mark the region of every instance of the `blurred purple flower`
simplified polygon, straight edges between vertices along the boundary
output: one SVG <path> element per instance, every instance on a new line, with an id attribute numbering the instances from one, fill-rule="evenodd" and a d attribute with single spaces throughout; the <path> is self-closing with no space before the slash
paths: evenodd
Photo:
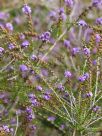
<path id="1" fill-rule="evenodd" d="M 27 107 L 26 110 L 27 113 L 30 114 L 32 113 L 32 108 L 31 107 Z"/>
<path id="2" fill-rule="evenodd" d="M 0 54 L 4 52 L 4 48 L 0 47 Z"/>
<path id="3" fill-rule="evenodd" d="M 50 101 L 51 95 L 46 93 L 45 93 L 43 96 L 44 99 L 48 101 L 49 99 Z"/>
<path id="4" fill-rule="evenodd" d="M 53 121 L 51 122 L 55 121 L 56 118 L 53 116 L 50 116 L 50 118 L 49 116 L 47 120 L 49 121 Z"/>
<path id="5" fill-rule="evenodd" d="M 36 118 L 35 117 L 35 116 L 31 107 L 28 107 L 26 108 L 27 118 L 30 122 L 31 121 Z"/>
<path id="6" fill-rule="evenodd" d="M 72 77 L 72 73 L 70 71 L 66 71 L 65 70 L 64 75 L 66 78 L 71 78 Z"/>
<path id="7" fill-rule="evenodd" d="M 74 3 L 73 0 L 64 0 L 66 5 L 70 7 L 73 7 Z"/>
<path id="8" fill-rule="evenodd" d="M 25 4 L 22 9 L 22 12 L 26 14 L 30 14 L 31 12 L 31 7 L 26 4 Z"/>
<path id="9" fill-rule="evenodd" d="M 95 65 L 97 64 L 97 60 L 93 60 L 92 64 L 93 62 L 93 65 Z"/>
<path id="10" fill-rule="evenodd" d="M 35 125 L 31 125 L 29 126 L 31 130 L 36 130 L 36 126 Z"/>
<path id="11" fill-rule="evenodd" d="M 9 13 L 4 12 L 0 12 L 0 18 L 1 20 L 5 20 L 9 18 Z"/>
<path id="12" fill-rule="evenodd" d="M 13 25 L 10 23 L 6 23 L 6 27 L 9 31 L 13 31 Z"/>
<path id="13" fill-rule="evenodd" d="M 77 79 L 81 82 L 84 82 L 86 78 L 83 76 L 81 76 Z"/>
<path id="14" fill-rule="evenodd" d="M 9 49 L 11 50 L 15 48 L 15 47 L 11 42 L 8 46 Z"/>
<path id="15" fill-rule="evenodd" d="M 60 8 L 58 11 L 60 19 L 62 19 L 64 22 L 67 18 L 67 17 L 65 13 L 64 8 Z"/>
<path id="16" fill-rule="evenodd" d="M 96 43 L 99 43 L 101 40 L 101 36 L 98 34 L 96 34 L 95 37 Z"/>
<path id="17" fill-rule="evenodd" d="M 30 58 L 32 58 L 30 59 L 34 61 L 37 60 L 37 56 L 33 54 L 32 54 Z"/>
<path id="18" fill-rule="evenodd" d="M 72 50 L 72 54 L 75 55 L 80 52 L 80 48 L 78 47 L 74 47 Z"/>
<path id="19" fill-rule="evenodd" d="M 63 12 L 64 14 L 64 8 L 62 7 L 58 9 L 58 13 L 61 15 Z"/>
<path id="20" fill-rule="evenodd" d="M 43 90 L 41 86 L 39 84 L 36 88 L 36 90 L 41 91 Z"/>
<path id="21" fill-rule="evenodd" d="M 22 19 L 21 21 L 20 17 L 16 17 L 15 16 L 14 21 L 17 25 L 20 25 L 22 23 Z"/>
<path id="22" fill-rule="evenodd" d="M 78 25 L 83 27 L 87 26 L 87 24 L 84 20 L 80 20 L 78 23 Z"/>
<path id="23" fill-rule="evenodd" d="M 5 130 L 8 134 L 10 131 L 10 130 L 8 126 L 9 125 L 3 125 L 4 132 Z"/>
<path id="24" fill-rule="evenodd" d="M 63 83 L 61 83 L 57 85 L 57 87 L 60 91 L 64 91 L 65 89 L 65 87 L 61 84 Z"/>
<path id="25" fill-rule="evenodd" d="M 25 65 L 23 64 L 19 66 L 21 72 L 28 71 L 28 67 Z"/>
<path id="26" fill-rule="evenodd" d="M 57 13 L 55 11 L 51 11 L 50 13 L 49 11 L 49 15 L 50 19 L 55 20 L 57 17 Z"/>
<path id="27" fill-rule="evenodd" d="M 101 109 L 100 108 L 99 106 L 95 106 L 93 109 L 94 112 L 96 112 Z"/>
<path id="28" fill-rule="evenodd" d="M 90 49 L 88 48 L 84 48 L 83 50 L 84 54 L 89 56 L 90 54 Z"/>
<path id="29" fill-rule="evenodd" d="M 30 45 L 29 41 L 25 40 L 21 45 L 21 47 L 28 47 Z"/>
<path id="30" fill-rule="evenodd" d="M 64 21 L 66 21 L 67 17 L 65 13 L 62 13 L 60 16 L 60 18 Z"/>
<path id="31" fill-rule="evenodd" d="M 41 72 L 43 76 L 48 76 L 48 70 L 46 69 L 41 69 Z"/>
<path id="32" fill-rule="evenodd" d="M 61 124 L 60 128 L 62 131 L 65 127 L 65 125 L 63 124 Z"/>
<path id="33" fill-rule="evenodd" d="M 40 39 L 44 42 L 48 42 L 50 39 L 51 35 L 52 34 L 48 31 L 43 33 L 39 36 L 39 40 Z"/>
<path id="34" fill-rule="evenodd" d="M 102 5 L 102 0 L 93 0 L 92 3 L 93 6 L 98 7 L 99 3 L 100 4 Z"/>
<path id="35" fill-rule="evenodd" d="M 85 73 L 85 74 L 79 77 L 78 79 L 81 83 L 82 82 L 86 81 L 89 77 L 89 73 Z"/>
<path id="36" fill-rule="evenodd" d="M 86 97 L 92 97 L 93 95 L 93 93 L 92 92 L 88 92 L 86 95 Z"/>
<path id="37" fill-rule="evenodd" d="M 70 41 L 68 40 L 64 40 L 64 45 L 68 48 L 70 48 L 71 44 L 70 46 Z"/>
<path id="38" fill-rule="evenodd" d="M 26 39 L 25 38 L 25 35 L 24 34 L 20 34 L 19 38 L 22 40 Z"/>
<path id="39" fill-rule="evenodd" d="M 102 17 L 96 19 L 96 24 L 101 25 L 102 25 Z"/>
<path id="40" fill-rule="evenodd" d="M 34 99 L 35 97 L 36 96 L 32 93 L 31 93 L 29 94 L 28 95 L 29 99 Z"/>

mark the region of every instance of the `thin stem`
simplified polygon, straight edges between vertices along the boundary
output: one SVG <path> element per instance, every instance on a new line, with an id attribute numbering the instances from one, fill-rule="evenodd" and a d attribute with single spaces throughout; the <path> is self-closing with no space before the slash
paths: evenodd
<path id="1" fill-rule="evenodd" d="M 14 62 L 15 58 L 13 59 L 5 66 L 0 70 L 0 74 L 1 73 L 5 70 L 6 70 L 6 68 Z"/>
<path id="2" fill-rule="evenodd" d="M 51 47 L 47 53 L 43 56 L 42 60 L 44 60 L 44 57 L 45 59 L 52 50 L 53 50 L 56 45 L 62 38 L 65 34 L 66 34 L 67 30 L 66 28 L 64 31 L 55 42 Z M 39 65 L 40 62 L 39 61 L 37 65 Z"/>
<path id="3" fill-rule="evenodd" d="M 17 113 L 17 122 L 15 131 L 14 136 L 16 136 L 19 124 L 18 115 Z"/>
<path id="4" fill-rule="evenodd" d="M 97 93 L 98 89 L 98 85 L 99 75 L 99 62 L 100 58 L 98 56 L 97 63 L 97 67 L 96 80 L 95 91 L 94 96 L 93 105 L 94 105 Z"/>
<path id="5" fill-rule="evenodd" d="M 77 72 L 77 68 L 76 67 L 73 59 L 71 55 L 70 58 L 70 59 L 73 67 L 75 71 L 76 72 Z"/>
<path id="6" fill-rule="evenodd" d="M 76 134 L 76 129 L 74 129 L 73 134 L 73 136 L 77 135 Z"/>
<path id="7" fill-rule="evenodd" d="M 86 59 L 84 64 L 83 71 L 83 76 L 84 74 L 87 63 L 87 59 Z"/>
<path id="8" fill-rule="evenodd" d="M 97 119 L 88 124 L 86 127 L 87 128 L 91 125 L 95 123 L 100 120 L 102 120 L 102 117 L 101 117 Z"/>

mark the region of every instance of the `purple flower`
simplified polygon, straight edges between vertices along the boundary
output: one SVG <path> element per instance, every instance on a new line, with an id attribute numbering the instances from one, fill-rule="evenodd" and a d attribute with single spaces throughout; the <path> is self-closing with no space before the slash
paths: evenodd
<path id="1" fill-rule="evenodd" d="M 96 54 L 98 50 L 97 50 L 96 46 L 94 49 L 93 47 L 92 53 L 95 54 Z"/>
<path id="2" fill-rule="evenodd" d="M 67 17 L 65 13 L 62 13 L 60 16 L 60 17 L 64 22 L 67 18 Z"/>
<path id="3" fill-rule="evenodd" d="M 15 16 L 14 21 L 17 25 L 20 25 L 22 23 L 22 19 L 21 21 L 20 17 L 16 17 Z"/>
<path id="4" fill-rule="evenodd" d="M 70 7 L 73 7 L 74 2 L 72 1 L 74 0 L 64 0 L 66 5 Z"/>
<path id="5" fill-rule="evenodd" d="M 64 12 L 64 8 L 60 8 L 58 11 L 60 19 L 64 21 L 65 21 L 67 17 L 65 13 Z"/>
<path id="6" fill-rule="evenodd" d="M 16 112 L 17 115 L 21 115 L 22 111 L 21 109 L 18 109 Z"/>
<path id="7" fill-rule="evenodd" d="M 3 23 L 0 22 L 0 26 L 3 30 L 4 28 L 4 27 Z"/>
<path id="8" fill-rule="evenodd" d="M 34 99 L 35 97 L 36 96 L 32 93 L 31 93 L 28 95 L 29 99 Z"/>
<path id="9" fill-rule="evenodd" d="M 76 47 L 72 49 L 72 54 L 75 55 L 80 52 L 80 48 L 78 47 Z"/>
<path id="10" fill-rule="evenodd" d="M 93 65 L 95 65 L 97 64 L 97 60 L 93 60 L 92 64 L 93 62 Z"/>
<path id="11" fill-rule="evenodd" d="M 30 44 L 26 39 L 21 45 L 21 47 L 28 47 Z"/>
<path id="12" fill-rule="evenodd" d="M 33 105 L 31 106 L 38 106 L 39 104 L 39 102 L 37 100 L 35 95 L 31 93 L 31 94 L 28 95 L 30 103 Z"/>
<path id="13" fill-rule="evenodd" d="M 13 31 L 13 25 L 10 23 L 6 23 L 6 27 L 9 31 Z"/>
<path id="14" fill-rule="evenodd" d="M 68 78 L 72 77 L 72 73 L 69 71 L 65 71 L 64 75 L 67 79 Z"/>
<path id="15" fill-rule="evenodd" d="M 11 42 L 8 46 L 9 49 L 11 50 L 15 48 L 15 47 Z"/>
<path id="16" fill-rule="evenodd" d="M 0 54 L 4 52 L 4 48 L 0 47 Z"/>
<path id="17" fill-rule="evenodd" d="M 102 25 L 102 17 L 96 19 L 96 24 L 101 25 Z"/>
<path id="18" fill-rule="evenodd" d="M 11 125 L 16 124 L 16 120 L 17 119 L 13 118 L 10 120 L 10 124 L 13 124 Z"/>
<path id="19" fill-rule="evenodd" d="M 85 73 L 83 76 L 86 78 L 84 79 L 88 79 L 89 77 L 89 73 Z"/>
<path id="20" fill-rule="evenodd" d="M 47 120 L 49 121 L 53 121 L 51 122 L 55 121 L 56 118 L 53 116 L 50 116 L 50 118 L 49 116 Z"/>
<path id="21" fill-rule="evenodd" d="M 30 104 L 31 102 L 32 106 L 38 106 L 39 104 L 39 103 L 35 97 L 34 99 L 30 99 Z"/>
<path id="22" fill-rule="evenodd" d="M 10 131 L 10 130 L 8 126 L 9 125 L 3 125 L 4 132 L 5 130 L 8 134 Z"/>
<path id="23" fill-rule="evenodd" d="M 83 51 L 85 55 L 90 55 L 90 49 L 88 48 L 84 48 Z"/>
<path id="24" fill-rule="evenodd" d="M 43 96 L 44 99 L 48 101 L 49 99 L 50 101 L 51 95 L 47 93 L 46 92 Z"/>
<path id="25" fill-rule="evenodd" d="M 78 79 L 80 82 L 84 82 L 86 79 L 84 76 L 80 76 Z"/>
<path id="26" fill-rule="evenodd" d="M 58 11 L 59 14 L 62 15 L 60 14 L 64 13 L 64 8 L 60 8 Z"/>
<path id="27" fill-rule="evenodd" d="M 78 25 L 83 27 L 87 26 L 87 24 L 84 20 L 80 20 L 78 23 Z"/>
<path id="28" fill-rule="evenodd" d="M 93 6 L 97 7 L 101 2 L 102 4 L 102 1 L 100 0 L 93 0 L 92 2 Z"/>
<path id="29" fill-rule="evenodd" d="M 48 70 L 46 69 L 41 69 L 41 74 L 44 76 L 48 76 Z"/>
<path id="30" fill-rule="evenodd" d="M 30 14 L 31 12 L 31 7 L 30 7 L 26 4 L 25 4 L 22 9 L 22 12 L 26 14 Z"/>
<path id="31" fill-rule="evenodd" d="M 42 33 L 39 37 L 39 39 L 40 39 L 44 42 L 48 42 L 50 40 L 51 34 L 51 33 L 47 31 L 47 32 Z"/>
<path id="32" fill-rule="evenodd" d="M 99 43 L 101 40 L 101 36 L 98 34 L 96 34 L 95 37 L 96 43 Z"/>
<path id="33" fill-rule="evenodd" d="M 93 109 L 94 112 L 96 112 L 101 108 L 99 106 L 95 106 Z"/>
<path id="34" fill-rule="evenodd" d="M 27 107 L 26 110 L 27 115 L 27 119 L 30 121 L 32 121 L 33 118 L 34 120 L 35 116 L 31 107 Z"/>
<path id="35" fill-rule="evenodd" d="M 1 12 L 0 13 L 0 19 L 5 20 L 9 18 L 9 13 Z"/>
<path id="36" fill-rule="evenodd" d="M 70 41 L 68 40 L 64 40 L 64 45 L 69 48 L 71 45 L 70 46 Z"/>
<path id="37" fill-rule="evenodd" d="M 85 81 L 89 78 L 89 74 L 87 73 L 85 73 L 85 74 L 79 77 L 78 79 L 80 82 L 84 82 Z"/>
<path id="38" fill-rule="evenodd" d="M 36 130 L 36 126 L 35 125 L 31 125 L 29 126 L 31 130 Z"/>
<path id="39" fill-rule="evenodd" d="M 32 111 L 31 107 L 27 107 L 26 110 L 27 113 L 30 114 L 32 113 Z"/>
<path id="40" fill-rule="evenodd" d="M 88 92 L 86 95 L 86 97 L 92 97 L 93 95 L 93 93 L 92 92 Z"/>
<path id="41" fill-rule="evenodd" d="M 30 58 L 32 58 L 30 59 L 34 61 L 37 60 L 37 56 L 33 54 L 32 54 Z"/>
<path id="42" fill-rule="evenodd" d="M 62 131 L 65 127 L 65 125 L 63 124 L 61 124 L 60 128 Z"/>
<path id="43" fill-rule="evenodd" d="M 41 86 L 37 86 L 36 89 L 36 90 L 41 91 L 43 90 Z"/>
<path id="44" fill-rule="evenodd" d="M 60 84 L 59 83 L 57 87 L 60 91 L 64 91 L 65 89 L 65 88 L 61 83 Z"/>
<path id="45" fill-rule="evenodd" d="M 49 17 L 52 19 L 56 19 L 57 14 L 56 13 L 55 11 L 51 11 L 49 14 Z"/>
<path id="46" fill-rule="evenodd" d="M 14 129 L 12 128 L 10 128 L 10 132 L 14 132 Z"/>
<path id="47" fill-rule="evenodd" d="M 22 40 L 26 39 L 25 38 L 25 35 L 24 34 L 20 34 L 19 38 Z"/>
<path id="48" fill-rule="evenodd" d="M 28 71 L 28 67 L 26 65 L 22 64 L 23 65 L 19 65 L 21 66 L 19 67 L 21 72 Z"/>

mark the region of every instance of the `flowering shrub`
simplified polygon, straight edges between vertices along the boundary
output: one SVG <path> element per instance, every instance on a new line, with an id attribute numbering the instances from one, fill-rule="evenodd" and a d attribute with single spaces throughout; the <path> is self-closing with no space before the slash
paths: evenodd
<path id="1" fill-rule="evenodd" d="M 57 130 L 57 134 L 68 136 L 96 136 L 98 132 L 101 136 L 102 126 L 102 81 L 102 19 L 100 12 L 102 6 L 102 2 L 97 0 L 92 0 L 87 8 L 86 6 L 79 15 L 74 18 L 76 14 L 76 7 L 81 4 L 73 0 L 59 0 L 59 9 L 52 9 L 48 8 L 44 5 L 34 5 L 34 2 L 29 3 L 25 2 L 18 8 L 14 7 L 9 11 L 0 11 L 0 136 L 12 135 L 15 136 L 31 136 L 38 135 L 39 127 L 42 123 L 46 130 L 47 124 L 48 126 Z M 99 10 L 99 15 L 93 15 Z"/>

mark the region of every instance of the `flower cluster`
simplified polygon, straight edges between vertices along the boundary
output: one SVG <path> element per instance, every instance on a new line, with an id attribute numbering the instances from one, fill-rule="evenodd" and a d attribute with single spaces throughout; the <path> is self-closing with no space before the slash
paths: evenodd
<path id="1" fill-rule="evenodd" d="M 92 2 L 86 9 L 86 5 L 82 0 L 81 2 L 73 0 L 61 0 L 56 4 L 57 1 L 52 0 L 45 3 L 47 4 L 40 4 L 45 1 L 39 2 L 41 0 L 30 2 L 28 6 L 27 2 L 22 6 L 20 2 L 11 10 L 12 4 L 9 9 L 0 12 L 0 136 L 1 136 L 3 132 L 7 135 L 46 135 L 46 128 L 51 127 L 52 132 L 52 125 L 58 131 L 54 131 L 52 135 L 64 135 L 74 136 L 76 135 L 80 136 L 89 135 L 87 136 L 96 135 L 102 126 L 102 106 L 101 102 L 102 98 L 102 60 L 102 46 L 101 48 L 102 40 L 102 19 L 100 10 L 102 5 L 101 0 L 92 0 Z M 4 7 L 8 7 L 11 2 L 5 6 L 1 7 L 3 2 L 1 2 L 0 9 L 4 9 Z M 40 127 L 44 126 L 44 132 L 40 131 Z M 56 5 L 55 7 L 49 4 L 51 2 Z M 46 119 L 48 123 L 43 123 Z M 38 124 L 38 129 L 35 133 Z"/>

